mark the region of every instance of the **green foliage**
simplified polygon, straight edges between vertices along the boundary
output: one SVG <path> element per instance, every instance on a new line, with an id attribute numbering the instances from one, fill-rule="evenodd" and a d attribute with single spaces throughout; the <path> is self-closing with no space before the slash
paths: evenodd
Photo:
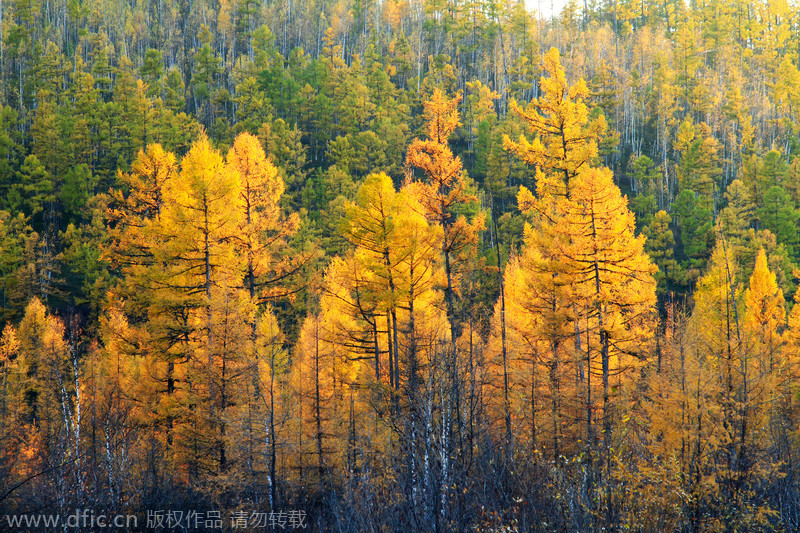
<path id="1" fill-rule="evenodd" d="M 9 191 L 7 200 L 9 208 L 15 213 L 24 213 L 33 219 L 36 227 L 42 228 L 47 218 L 47 212 L 54 200 L 55 184 L 51 175 L 35 155 L 28 155 L 16 175 L 16 182 Z"/>
<path id="2" fill-rule="evenodd" d="M 108 263 L 103 259 L 102 252 L 107 243 L 108 235 L 101 218 L 96 211 L 95 216 L 84 224 L 77 227 L 73 224 L 69 224 L 66 230 L 60 236 L 64 249 L 60 257 L 64 265 L 63 272 L 65 286 L 64 290 L 71 306 L 86 308 L 91 316 L 95 317 L 99 316 L 111 279 Z"/>
<path id="3" fill-rule="evenodd" d="M 19 319 L 26 303 L 35 293 L 36 255 L 38 246 L 39 236 L 29 225 L 29 220 L 22 212 L 13 217 L 7 211 L 0 211 L 0 279 L 2 283 L 2 293 L 0 303 L 0 320 L 4 323 Z"/>
<path id="4" fill-rule="evenodd" d="M 675 237 L 670 226 L 672 221 L 670 215 L 663 210 L 656 213 L 649 225 L 645 226 L 642 232 L 647 238 L 645 245 L 645 250 L 649 256 L 658 267 L 658 271 L 654 276 L 657 282 L 657 293 L 663 297 L 667 291 L 685 283 L 686 272 L 677 261 L 674 256 Z"/>
<path id="5" fill-rule="evenodd" d="M 283 119 L 279 118 L 271 123 L 263 123 L 258 132 L 258 136 L 279 172 L 286 185 L 286 194 L 283 199 L 286 205 L 296 209 L 300 204 L 300 193 L 304 187 L 307 174 L 307 147 L 302 144 L 302 132 L 296 127 L 290 127 Z"/>
<path id="6" fill-rule="evenodd" d="M 713 243 L 713 223 L 712 212 L 695 192 L 685 188 L 677 197 L 673 206 L 681 236 L 681 245 L 682 257 L 688 261 L 688 274 L 691 280 L 696 279 L 702 270 L 710 254 Z"/>
<path id="7" fill-rule="evenodd" d="M 93 177 L 89 168 L 86 164 L 78 164 L 70 169 L 64 177 L 64 183 L 59 193 L 59 197 L 63 207 L 65 215 L 70 222 L 81 222 L 87 215 L 87 203 L 89 199 L 95 192 L 95 185 Z"/>
<path id="8" fill-rule="evenodd" d="M 629 207 L 636 217 L 637 228 L 641 229 L 643 227 L 651 223 L 657 207 L 656 199 L 653 194 L 639 194 L 629 201 Z"/>
<path id="9" fill-rule="evenodd" d="M 705 205 L 712 206 L 720 189 L 720 178 L 722 171 L 718 154 L 720 146 L 718 141 L 712 136 L 709 127 L 704 123 L 695 128 L 690 122 L 685 121 L 678 132 L 677 149 L 681 151 L 680 161 L 677 170 L 678 177 L 681 188 L 685 190 L 692 190 L 698 193 Z"/>
<path id="10" fill-rule="evenodd" d="M 15 168 L 19 163 L 19 158 L 22 151 L 22 147 L 19 143 L 19 130 L 17 129 L 19 117 L 18 113 L 14 109 L 9 106 L 1 106 L 0 112 L 0 207 L 7 209 L 11 207 L 8 203 L 8 195 L 15 181 Z"/>
<path id="11" fill-rule="evenodd" d="M 776 236 L 778 243 L 784 245 L 790 257 L 797 258 L 800 253 L 800 235 L 798 225 L 800 221 L 800 213 L 791 197 L 782 187 L 776 185 L 769 188 L 765 193 L 763 199 L 763 205 L 757 211 L 758 218 L 762 227 L 769 230 Z"/>
<path id="12" fill-rule="evenodd" d="M 141 78 L 148 86 L 147 96 L 161 96 L 163 88 L 164 79 L 164 67 L 163 54 L 160 50 L 152 49 L 148 49 L 146 53 L 142 64 L 139 70 Z"/>
<path id="13" fill-rule="evenodd" d="M 725 233 L 726 238 L 740 240 L 744 239 L 746 232 L 752 225 L 756 217 L 756 206 L 743 182 L 737 179 L 732 182 L 728 187 L 725 193 L 727 204 L 721 211 L 719 219 L 720 228 Z"/>

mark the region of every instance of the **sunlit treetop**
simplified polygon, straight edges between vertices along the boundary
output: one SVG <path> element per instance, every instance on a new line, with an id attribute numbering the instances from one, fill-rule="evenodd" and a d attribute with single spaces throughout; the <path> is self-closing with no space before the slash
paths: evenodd
<path id="1" fill-rule="evenodd" d="M 581 169 L 591 164 L 598 157 L 598 144 L 608 131 L 605 117 L 601 114 L 590 121 L 588 108 L 584 101 L 590 94 L 586 84 L 582 79 L 570 87 L 567 82 L 565 72 L 560 62 L 558 49 L 552 48 L 543 57 L 542 67 L 547 75 L 541 77 L 540 85 L 543 95 L 533 100 L 524 108 L 512 100 L 511 107 L 527 125 L 534 137 L 532 141 L 522 134 L 516 142 L 505 136 L 503 144 L 505 148 L 536 169 L 537 192 L 539 196 L 568 194 L 569 183 Z"/>

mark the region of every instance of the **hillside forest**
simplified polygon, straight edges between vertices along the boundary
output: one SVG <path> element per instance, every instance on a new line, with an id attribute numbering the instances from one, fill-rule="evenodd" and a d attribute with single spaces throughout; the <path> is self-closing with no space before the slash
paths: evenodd
<path id="1" fill-rule="evenodd" d="M 310 531 L 798 531 L 800 525 L 800 8 L 795 0 L 575 0 L 547 19 L 517 0 L 0 0 L 0 505 L 3 515 L 97 509 L 140 514 L 154 510 L 303 511 Z"/>

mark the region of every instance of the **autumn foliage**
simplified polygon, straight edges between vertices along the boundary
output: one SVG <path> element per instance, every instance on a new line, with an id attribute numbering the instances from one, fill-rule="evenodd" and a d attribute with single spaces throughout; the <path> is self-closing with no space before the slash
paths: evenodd
<path id="1" fill-rule="evenodd" d="M 138 515 L 140 529 L 155 511 L 221 513 L 222 531 L 286 528 L 326 531 L 800 531 L 800 206 L 800 43 L 796 2 L 570 2 L 552 17 L 531 3 L 422 0 L 100 2 L 0 0 L 0 519 L 81 510 Z"/>

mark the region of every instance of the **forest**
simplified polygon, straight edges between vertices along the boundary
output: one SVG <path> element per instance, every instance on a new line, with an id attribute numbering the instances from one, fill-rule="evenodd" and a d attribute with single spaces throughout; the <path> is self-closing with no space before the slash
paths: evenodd
<path id="1" fill-rule="evenodd" d="M 155 511 L 215 513 L 225 520 L 203 530 L 284 530 L 286 525 L 243 520 L 259 513 L 302 513 L 308 531 L 544 531 L 800 531 L 800 6 L 796 0 L 573 0 L 551 17 L 515 0 L 0 0 L 0 530 L 11 529 L 10 515 L 88 511 L 139 515 L 138 531 L 176 531 L 143 523 Z"/>

